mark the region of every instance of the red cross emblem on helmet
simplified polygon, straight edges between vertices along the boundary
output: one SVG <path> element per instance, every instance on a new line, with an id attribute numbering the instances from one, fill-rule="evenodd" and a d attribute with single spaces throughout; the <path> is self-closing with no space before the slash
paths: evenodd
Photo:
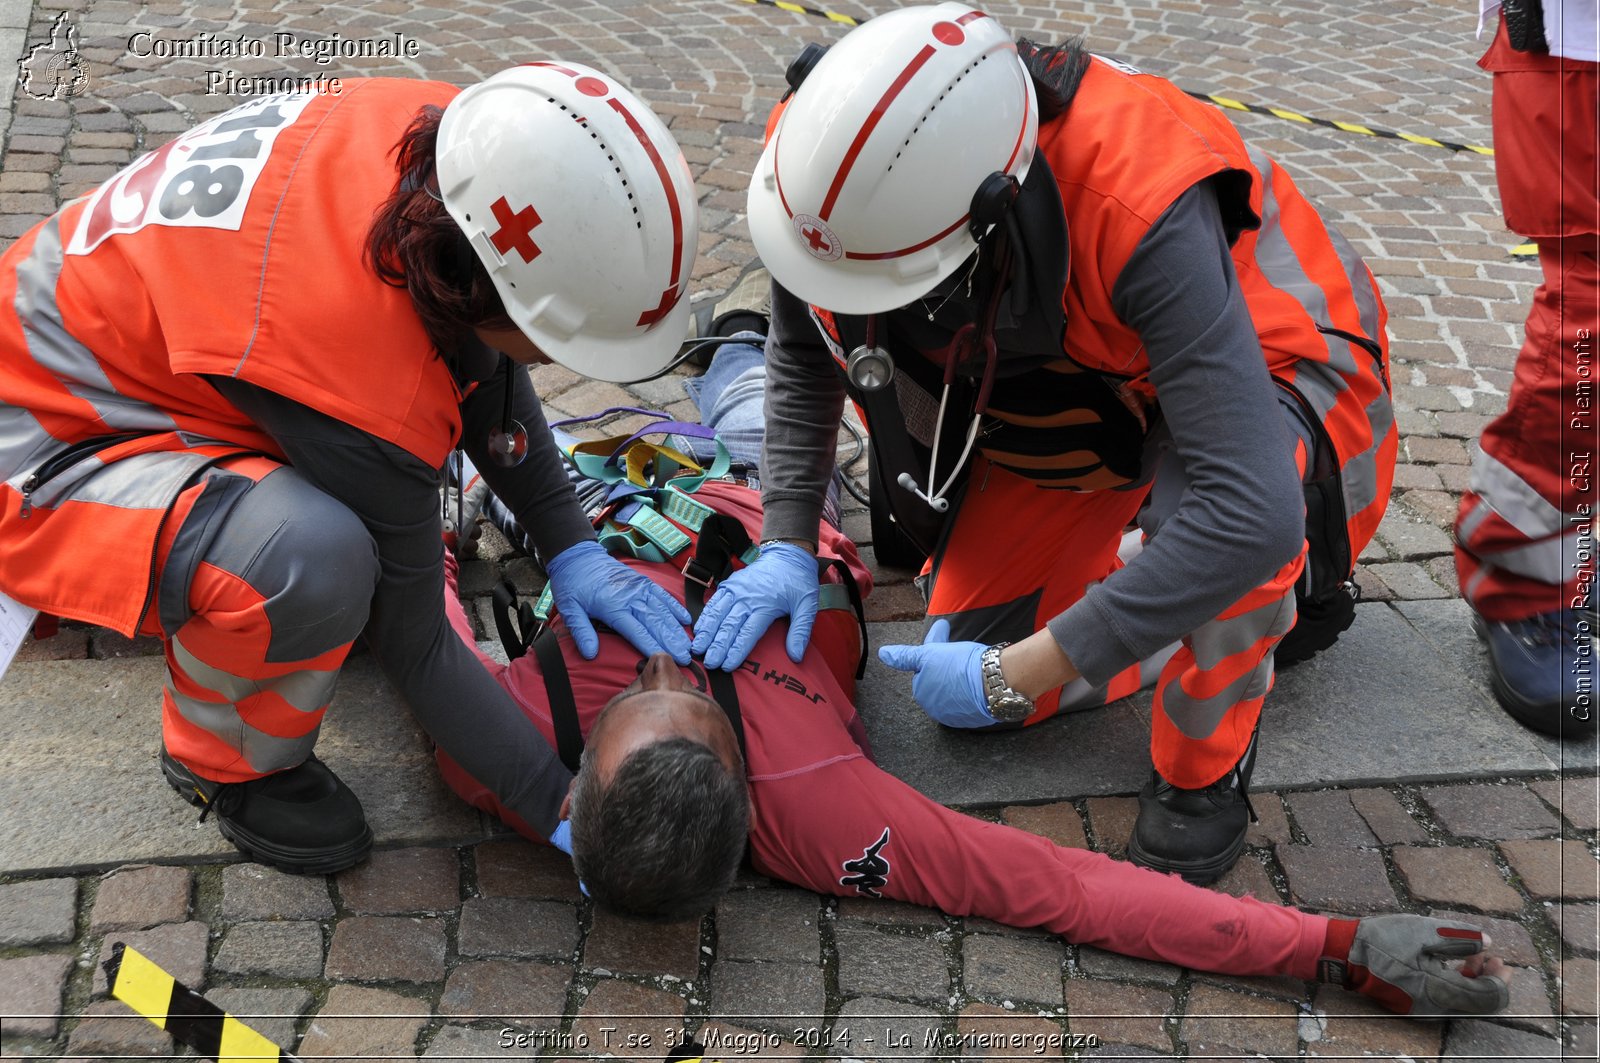
<path id="1" fill-rule="evenodd" d="M 812 256 L 824 261 L 835 261 L 843 256 L 842 246 L 836 234 L 817 216 L 807 214 L 796 214 L 793 219 L 794 227 L 802 242 L 803 249 Z"/>
<path id="2" fill-rule="evenodd" d="M 531 238 L 531 231 L 543 221 L 531 205 L 514 213 L 506 197 L 502 196 L 491 205 L 491 210 L 500 227 L 488 237 L 501 256 L 507 256 L 514 249 L 526 263 L 531 263 L 542 251 Z"/>

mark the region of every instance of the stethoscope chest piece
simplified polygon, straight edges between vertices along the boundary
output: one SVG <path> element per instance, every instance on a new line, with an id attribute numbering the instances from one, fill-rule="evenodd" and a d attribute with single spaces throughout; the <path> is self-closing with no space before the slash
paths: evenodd
<path id="1" fill-rule="evenodd" d="M 880 391 L 891 383 L 895 374 L 894 360 L 885 349 L 871 344 L 857 347 L 849 356 L 846 367 L 848 377 L 853 387 L 866 392 Z"/>

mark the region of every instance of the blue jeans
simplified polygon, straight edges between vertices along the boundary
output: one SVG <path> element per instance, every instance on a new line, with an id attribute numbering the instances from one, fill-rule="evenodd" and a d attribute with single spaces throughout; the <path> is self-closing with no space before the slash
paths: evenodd
<path id="1" fill-rule="evenodd" d="M 718 349 L 704 375 L 684 380 L 684 388 L 701 412 L 701 423 L 715 431 L 734 461 L 743 463 L 752 470 L 759 469 L 765 430 L 764 399 L 766 380 L 763 336 L 754 332 L 740 332 Z M 840 525 L 837 473 L 825 498 L 823 518 L 836 528 Z M 714 449 L 706 440 L 680 439 L 676 443 L 683 445 L 698 459 L 709 462 L 715 455 Z M 750 476 L 751 487 L 759 487 L 757 476 Z"/>

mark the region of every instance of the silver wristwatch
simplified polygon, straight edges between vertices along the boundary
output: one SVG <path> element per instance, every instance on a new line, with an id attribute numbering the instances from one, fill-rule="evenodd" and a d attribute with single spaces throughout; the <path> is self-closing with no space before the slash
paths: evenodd
<path id="1" fill-rule="evenodd" d="M 984 690 L 989 713 L 997 722 L 1008 723 L 1022 721 L 1034 712 L 1034 700 L 1008 686 L 1002 674 L 1000 663 L 1001 651 L 1010 643 L 1002 642 L 985 648 L 980 659 Z"/>

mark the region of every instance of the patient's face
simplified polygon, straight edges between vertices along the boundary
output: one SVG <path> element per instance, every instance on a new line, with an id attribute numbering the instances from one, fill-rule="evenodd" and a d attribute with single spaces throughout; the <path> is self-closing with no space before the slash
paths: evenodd
<path id="1" fill-rule="evenodd" d="M 699 691 L 693 681 L 663 652 L 647 659 L 638 678 L 609 701 L 597 719 L 586 741 L 601 782 L 608 785 L 618 768 L 632 752 L 663 740 L 681 737 L 704 744 L 714 751 L 732 773 L 742 774 L 738 744 L 727 716 L 714 700 Z"/>

